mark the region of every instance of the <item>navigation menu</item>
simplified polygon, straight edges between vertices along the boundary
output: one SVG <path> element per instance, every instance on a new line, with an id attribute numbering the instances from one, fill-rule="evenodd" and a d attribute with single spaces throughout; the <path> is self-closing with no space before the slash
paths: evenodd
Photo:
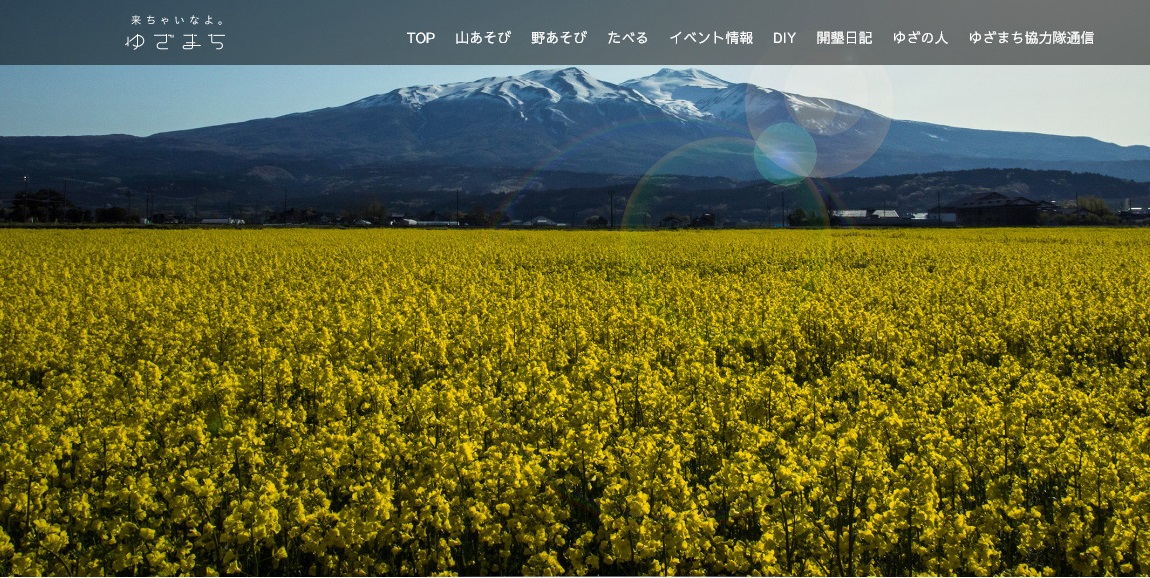
<path id="1" fill-rule="evenodd" d="M 0 22 L 0 64 L 542 64 L 559 61 L 608 64 L 862 64 L 1150 64 L 1150 39 L 1137 28 L 1150 19 L 1150 3 L 1137 0 L 1103 0 L 1089 5 L 1071 0 L 966 0 L 957 3 L 932 0 L 888 0 L 880 6 L 849 0 L 814 0 L 798 5 L 780 0 L 688 2 L 668 0 L 584 0 L 576 5 L 503 0 L 495 4 L 456 0 L 430 0 L 399 5 L 365 0 L 331 0 L 322 4 L 303 0 L 285 0 L 271 9 L 267 4 L 168 0 L 127 9 L 70 0 L 61 3 L 15 5 Z"/>

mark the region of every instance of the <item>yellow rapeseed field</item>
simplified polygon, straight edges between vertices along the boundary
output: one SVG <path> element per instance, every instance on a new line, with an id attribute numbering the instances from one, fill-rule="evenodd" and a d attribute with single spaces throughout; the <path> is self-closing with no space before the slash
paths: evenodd
<path id="1" fill-rule="evenodd" d="M 997 574 L 1150 574 L 1150 232 L 1143 230 L 987 230 L 633 232 L 342 230 L 0 230 L 0 574 Z"/>

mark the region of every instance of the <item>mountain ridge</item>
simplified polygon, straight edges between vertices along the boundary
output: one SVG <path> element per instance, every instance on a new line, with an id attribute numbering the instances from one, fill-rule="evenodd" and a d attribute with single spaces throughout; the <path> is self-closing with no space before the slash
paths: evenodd
<path id="1" fill-rule="evenodd" d="M 1055 169 L 1097 173 L 1123 179 L 1150 181 L 1150 146 L 1120 146 L 1093 138 L 959 128 L 923 122 L 893 119 L 847 102 L 727 81 L 700 69 L 669 69 L 619 83 L 605 82 L 577 68 L 557 68 L 463 82 L 404 87 L 337 106 L 274 117 L 137 137 L 122 134 L 75 137 L 0 137 L 0 182 L 21 183 L 23 175 L 33 175 L 37 183 L 70 181 L 95 195 L 121 195 L 127 188 L 176 190 L 190 183 L 216 196 L 248 194 L 242 187 L 267 188 L 267 178 L 320 196 L 361 194 L 381 185 L 388 170 L 396 171 L 428 190 L 446 190 L 457 185 L 433 167 L 452 167 L 452 171 L 518 171 L 519 177 L 494 180 L 501 191 L 514 182 L 531 183 L 533 174 L 582 174 L 576 181 L 585 189 L 597 178 L 605 185 L 627 179 L 677 175 L 739 182 L 770 181 L 783 184 L 804 178 L 865 177 L 991 168 Z M 410 167 L 427 167 L 426 174 L 413 178 Z M 554 187 L 573 180 L 565 177 L 546 181 Z"/>
<path id="2" fill-rule="evenodd" d="M 816 168 L 811 176 L 836 176 L 863 168 L 859 174 L 882 174 L 881 161 L 861 167 L 879 152 L 1042 161 L 1109 161 L 1150 160 L 1150 146 L 1121 146 L 1092 138 L 962 128 L 910 120 L 895 120 L 844 101 L 787 93 L 746 83 L 731 83 L 699 69 L 663 69 L 654 74 L 616 84 L 597 79 L 579 68 L 535 70 L 518 76 L 492 77 L 465 82 L 404 87 L 335 107 L 212 127 L 160 133 L 144 138 L 236 146 L 243 150 L 290 150 L 298 147 L 288 143 L 312 131 L 321 137 L 346 139 L 348 146 L 318 147 L 330 151 L 357 149 L 375 153 L 373 160 L 410 161 L 414 157 L 397 154 L 397 148 L 412 151 L 421 159 L 459 155 L 466 159 L 469 151 L 448 148 L 443 140 L 447 132 L 499 131 L 512 138 L 522 129 L 515 122 L 535 123 L 523 136 L 534 143 L 509 138 L 502 142 L 503 158 L 515 165 L 535 165 L 540 159 L 531 152 L 555 153 L 581 136 L 625 123 L 661 123 L 675 127 L 681 134 L 631 132 L 638 145 L 654 136 L 665 140 L 664 154 L 697 139 L 728 137 L 757 139 L 765 128 L 784 123 L 800 125 L 815 141 L 816 152 L 847 160 Z M 625 154 L 605 169 L 591 159 L 572 162 L 562 169 L 634 172 L 643 168 L 637 162 L 627 166 Z M 911 143 L 886 138 L 891 127 Z M 332 122 L 341 134 L 334 135 L 319 124 Z M 691 166 L 691 174 L 709 174 L 705 168 Z M 1035 142 L 1016 143 L 1025 136 L 1034 137 Z M 358 116 L 350 126 L 342 117 Z M 248 130 L 247 139 L 231 133 Z M 746 165 L 741 176 L 754 177 Z M 402 146 L 382 141 L 407 140 Z"/>

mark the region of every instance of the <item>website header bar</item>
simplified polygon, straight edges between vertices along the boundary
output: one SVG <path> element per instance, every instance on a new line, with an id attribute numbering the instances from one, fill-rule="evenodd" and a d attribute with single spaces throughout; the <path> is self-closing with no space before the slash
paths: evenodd
<path id="1" fill-rule="evenodd" d="M 788 0 L 712 0 L 707 2 L 668 0 L 587 0 L 565 3 L 517 0 L 434 0 L 404 3 L 356 0 L 253 2 L 183 0 L 179 1 L 94 3 L 73 1 L 12 5 L 0 19 L 0 64 L 549 64 L 559 62 L 594 64 L 1032 64 L 1150 64 L 1149 3 L 1144 0 L 948 0 L 815 0 L 799 3 Z"/>

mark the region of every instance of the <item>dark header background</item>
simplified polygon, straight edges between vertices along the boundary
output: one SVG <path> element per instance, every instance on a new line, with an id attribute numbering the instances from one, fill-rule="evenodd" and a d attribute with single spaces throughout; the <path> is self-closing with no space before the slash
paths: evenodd
<path id="1" fill-rule="evenodd" d="M 202 0 L 116 2 L 74 1 L 19 3 L 8 0 L 0 18 L 0 64 L 548 64 L 558 62 L 603 64 L 1150 64 L 1150 3 L 1145 0 L 878 0 L 748 1 L 588 0 L 561 3 L 545 0 L 427 0 L 404 2 L 373 0 L 284 0 L 273 2 Z M 1026 34 L 1092 33 L 1093 44 L 1031 45 L 1016 40 Z M 870 32 L 873 44 L 818 45 L 818 32 Z M 531 44 L 531 32 L 585 32 L 583 44 Z M 456 44 L 457 33 L 512 32 L 506 43 Z M 754 44 L 698 43 L 708 35 L 750 31 Z M 918 32 L 945 37 L 946 44 L 895 43 L 894 34 Z M 971 33 L 985 34 L 996 33 L 993 43 L 971 43 Z M 434 33 L 435 39 L 419 45 L 409 33 Z M 646 43 L 627 42 L 625 34 L 644 32 Z M 154 17 L 156 24 L 131 24 L 132 16 Z M 778 35 L 794 34 L 792 43 L 774 43 Z M 165 51 L 156 47 L 163 34 L 171 34 Z M 618 33 L 621 43 L 609 44 L 611 32 Z M 194 49 L 182 49 L 191 33 Z M 997 34 L 1008 33 L 1006 44 Z"/>

